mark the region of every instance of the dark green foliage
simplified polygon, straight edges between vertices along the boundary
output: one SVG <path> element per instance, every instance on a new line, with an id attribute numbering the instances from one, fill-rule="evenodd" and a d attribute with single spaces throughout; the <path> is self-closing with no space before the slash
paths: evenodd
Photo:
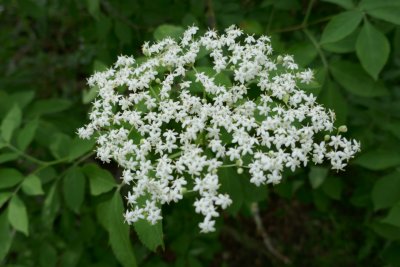
<path id="1" fill-rule="evenodd" d="M 284 266 L 281 261 L 267 250 L 254 224 L 251 206 L 253 202 L 259 202 L 261 219 L 275 249 L 291 260 L 291 266 L 400 266 L 400 15 L 400 0 L 259 0 L 255 1 L 233 0 L 139 0 L 53 0 L 3 0 L 0 4 L 0 266 L 83 266 L 87 267 L 140 266 Z M 126 188 L 119 186 L 120 169 L 112 164 L 102 165 L 93 155 L 94 142 L 77 139 L 76 129 L 86 122 L 90 103 L 96 95 L 96 88 L 87 89 L 86 78 L 96 71 L 103 70 L 121 54 L 135 55 L 140 62 L 142 43 L 167 37 L 179 38 L 185 26 L 197 24 L 202 31 L 213 26 L 220 30 L 235 23 L 247 33 L 272 36 L 273 47 L 279 54 L 291 53 L 302 67 L 315 69 L 317 82 L 303 89 L 316 95 L 323 104 L 337 113 L 337 126 L 347 123 L 349 131 L 348 136 L 361 140 L 362 153 L 347 166 L 346 172 L 334 173 L 325 166 L 313 166 L 295 173 L 287 172 L 284 181 L 277 186 L 259 187 L 249 184 L 246 170 L 240 176 L 235 168 L 221 170 L 221 191 L 229 193 L 234 202 L 217 221 L 217 233 L 200 234 L 197 225 L 201 218 L 194 213 L 193 200 L 196 196 L 189 192 L 184 201 L 164 207 L 163 222 L 152 226 L 142 221 L 129 228 L 123 221 Z M 212 72 L 205 53 L 198 59 L 204 72 Z M 223 85 L 231 81 L 222 72 L 214 79 Z"/>

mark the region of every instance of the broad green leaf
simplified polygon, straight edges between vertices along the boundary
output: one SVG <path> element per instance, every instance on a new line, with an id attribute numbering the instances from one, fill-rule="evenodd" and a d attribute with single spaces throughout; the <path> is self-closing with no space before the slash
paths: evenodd
<path id="1" fill-rule="evenodd" d="M 38 125 L 38 119 L 36 118 L 34 119 L 29 121 L 25 126 L 25 127 L 20 130 L 17 136 L 17 140 L 18 148 L 22 150 L 25 150 L 29 145 L 32 141 L 35 135 Z"/>
<path id="2" fill-rule="evenodd" d="M 42 210 L 42 218 L 44 226 L 48 228 L 51 228 L 60 208 L 60 198 L 58 190 L 58 183 L 56 180 L 50 188 L 46 195 L 46 197 Z"/>
<path id="3" fill-rule="evenodd" d="M 325 50 L 330 52 L 339 53 L 347 53 L 354 52 L 355 50 L 355 45 L 360 31 L 361 30 L 357 29 L 356 30 L 351 33 L 351 34 L 340 40 L 333 43 L 329 43 L 323 44 L 320 46 Z"/>
<path id="4" fill-rule="evenodd" d="M 288 54 L 290 54 L 294 56 L 295 62 L 301 66 L 305 67 L 307 66 L 317 57 L 318 53 L 314 45 L 310 42 L 302 42 L 300 43 L 296 43 L 292 46 L 289 49 Z"/>
<path id="5" fill-rule="evenodd" d="M 121 196 L 117 189 L 114 194 L 109 203 L 107 212 L 109 217 L 108 226 L 108 230 L 110 239 L 111 247 L 116 257 L 121 264 L 125 267 L 133 267 L 137 266 L 136 262 L 136 258 L 134 254 L 133 249 L 131 242 L 129 238 L 129 225 L 124 222 L 124 208 Z"/>
<path id="6" fill-rule="evenodd" d="M 356 44 L 356 49 L 357 55 L 364 69 L 376 80 L 377 80 L 380 72 L 386 63 L 389 57 L 390 49 L 389 41 L 387 40 L 386 36 L 367 21 L 366 21 L 358 37 Z"/>
<path id="7" fill-rule="evenodd" d="M 44 194 L 41 181 L 39 177 L 33 174 L 25 178 L 22 184 L 22 189 L 26 195 L 40 195 Z"/>
<path id="8" fill-rule="evenodd" d="M 395 149 L 391 150 L 387 149 L 375 149 L 377 150 L 372 150 L 365 153 L 360 156 L 354 160 L 354 164 L 355 163 L 367 169 L 378 171 L 376 170 L 382 170 L 400 165 L 400 151 Z"/>
<path id="9" fill-rule="evenodd" d="M 79 213 L 82 204 L 84 199 L 85 189 L 85 178 L 80 168 L 78 167 L 73 167 L 68 171 L 63 180 L 63 193 L 65 201 L 68 207 L 74 211 L 74 212 Z"/>
<path id="10" fill-rule="evenodd" d="M 27 236 L 29 235 L 28 224 L 28 217 L 26 207 L 24 203 L 18 196 L 19 195 L 14 195 L 11 199 L 8 210 L 8 219 L 10 223 L 16 230 L 21 232 L 25 234 Z"/>
<path id="11" fill-rule="evenodd" d="M 143 244 L 150 250 L 155 252 L 157 248 L 157 247 L 161 246 L 164 247 L 162 221 L 159 221 L 154 225 L 151 224 L 146 220 L 141 219 L 139 220 L 133 224 L 136 232 L 142 244 Z M 138 205 L 144 205 L 147 198 L 143 197 L 138 199 Z"/>
<path id="12" fill-rule="evenodd" d="M 396 203 L 400 200 L 400 171 L 396 171 L 383 177 L 376 181 L 373 188 L 371 193 L 373 205 L 375 210 L 386 208 L 390 207 Z"/>
<path id="13" fill-rule="evenodd" d="M 0 189 L 2 189 L 12 187 L 16 185 L 23 180 L 23 176 L 20 172 L 15 169 L 9 168 L 2 168 L 4 169 L 0 169 Z"/>
<path id="14" fill-rule="evenodd" d="M 65 158 L 69 156 L 72 141 L 71 139 L 68 135 L 61 133 L 57 133 L 52 135 L 50 145 L 49 147 L 51 152 L 54 157 L 58 159 Z"/>
<path id="15" fill-rule="evenodd" d="M 386 95 L 388 94 L 388 92 L 382 81 L 375 81 L 359 66 L 361 65 L 346 61 L 335 61 L 330 63 L 330 69 L 335 81 L 339 84 L 345 89 L 355 95 L 365 97 L 374 97 Z"/>
<path id="16" fill-rule="evenodd" d="M 90 103 L 95 99 L 98 94 L 99 88 L 96 86 L 94 86 L 87 90 L 83 90 L 82 93 L 82 103 L 86 104 Z"/>
<path id="17" fill-rule="evenodd" d="M 339 200 L 340 200 L 343 186 L 343 183 L 339 177 L 327 177 L 321 187 L 325 194 L 332 198 L 332 199 Z"/>
<path id="18" fill-rule="evenodd" d="M 218 174 L 221 187 L 220 189 L 222 193 L 226 193 L 230 196 L 232 200 L 232 204 L 226 210 L 232 213 L 236 214 L 240 209 L 243 203 L 243 191 L 241 183 L 239 179 L 241 179 L 238 173 L 236 168 L 232 167 L 233 168 L 224 168 L 220 169 L 219 174 Z"/>
<path id="19" fill-rule="evenodd" d="M 182 27 L 173 25 L 165 24 L 163 25 L 161 25 L 155 30 L 153 35 L 155 40 L 161 40 L 167 37 L 170 37 L 177 40 L 181 37 L 184 31 L 184 30 Z"/>
<path id="20" fill-rule="evenodd" d="M 309 176 L 308 175 L 310 183 L 313 189 L 315 189 L 321 186 L 326 178 L 328 173 L 328 169 L 323 167 L 316 166 L 312 166 L 310 169 Z"/>
<path id="21" fill-rule="evenodd" d="M 399 227 L 400 227 L 400 203 L 398 203 L 390 209 L 388 214 L 382 221 L 383 223 L 387 223 L 394 226 Z"/>
<path id="22" fill-rule="evenodd" d="M 112 175 L 107 171 L 103 169 L 102 169 L 95 164 L 88 164 L 83 167 L 83 171 L 88 178 L 89 178 L 89 182 L 90 190 L 91 194 L 96 196 L 109 191 L 115 187 L 116 183 Z"/>
<path id="23" fill-rule="evenodd" d="M 354 6 L 353 0 L 321 0 L 324 2 L 328 2 L 339 5 L 340 6 L 346 9 L 352 9 Z"/>
<path id="24" fill-rule="evenodd" d="M 338 41 L 344 38 L 352 33 L 357 27 L 361 21 L 363 15 L 361 11 L 355 10 L 347 11 L 339 14 L 332 18 L 326 26 L 322 34 L 321 39 L 321 44 L 329 43 Z"/>
<path id="25" fill-rule="evenodd" d="M 18 158 L 19 156 L 19 154 L 14 152 L 8 152 L 10 153 L 6 153 L 0 154 L 0 163 L 4 163 L 10 161 L 12 161 Z"/>
<path id="26" fill-rule="evenodd" d="M 365 11 L 367 12 L 367 14 L 373 17 L 384 20 L 388 22 L 389 22 L 400 25 L 400 1 L 394 0 L 364 0 L 360 2 L 359 7 Z"/>
<path id="27" fill-rule="evenodd" d="M 4 210 L 0 216 L 0 241 L 1 239 L 0 246 L 0 262 L 3 262 L 3 260 L 7 254 L 10 248 L 12 240 L 12 235 L 7 216 L 7 209 L 5 212 Z"/>
<path id="28" fill-rule="evenodd" d="M 379 221 L 375 221 L 370 226 L 378 235 L 388 240 L 396 240 L 400 239 L 400 227 L 397 227 L 390 224 Z"/>
<path id="29" fill-rule="evenodd" d="M 348 112 L 348 104 L 346 100 L 341 92 L 341 88 L 338 87 L 337 84 L 330 80 L 327 80 L 326 84 L 318 97 L 319 102 L 324 105 L 325 108 L 331 109 L 335 112 L 336 118 L 336 122 L 334 122 L 338 125 L 342 125 L 346 124 Z"/>
<path id="30" fill-rule="evenodd" d="M 14 105 L 4 118 L 1 124 L 0 131 L 1 129 L 1 136 L 5 141 L 9 142 L 15 129 L 19 127 L 22 118 L 22 114 L 21 110 L 18 105 Z"/>
<path id="31" fill-rule="evenodd" d="M 78 138 L 73 139 L 70 146 L 69 155 L 69 161 L 72 161 L 82 156 L 88 152 L 92 150 L 95 144 L 95 140 L 94 139 L 88 140 L 81 139 L 77 137 Z"/>
<path id="32" fill-rule="evenodd" d="M 6 203 L 13 194 L 13 192 L 10 192 L 6 191 L 4 192 L 0 192 L 0 209 L 4 204 L 5 203 Z"/>

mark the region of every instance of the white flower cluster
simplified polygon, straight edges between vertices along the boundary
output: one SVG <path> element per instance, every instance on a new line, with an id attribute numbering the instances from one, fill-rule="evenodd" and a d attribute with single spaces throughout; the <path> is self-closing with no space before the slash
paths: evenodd
<path id="1" fill-rule="evenodd" d="M 154 44 L 144 43 L 143 50 L 145 57 L 139 64 L 132 57 L 120 56 L 112 68 L 94 74 L 88 81 L 89 85 L 99 87 L 99 94 L 90 113 L 90 123 L 77 131 L 81 138 L 97 137 L 97 157 L 106 163 L 113 159 L 124 169 L 122 179 L 124 183 L 132 186 L 127 198 L 130 207 L 124 216 L 129 224 L 143 218 L 154 224 L 161 219 L 161 204 L 180 201 L 187 188 L 199 195 L 194 204 L 196 212 L 205 216 L 199 226 L 202 232 L 214 231 L 215 217 L 219 216 L 218 207 L 224 209 L 232 203 L 229 195 L 219 193 L 218 169 L 225 167 L 237 167 L 239 173 L 247 168 L 252 183 L 258 185 L 281 182 L 284 168 L 295 169 L 307 165 L 310 161 L 319 164 L 326 160 L 330 161 L 333 170 L 342 170 L 360 147 L 359 143 L 339 135 L 343 130 L 334 130 L 334 113 L 319 105 L 313 95 L 299 89 L 298 84 L 311 82 L 313 78 L 312 70 L 301 71 L 290 55 L 273 57 L 269 37 L 263 36 L 257 39 L 252 36 L 245 36 L 240 29 L 230 26 L 222 36 L 211 30 L 196 38 L 197 27 L 188 28 L 179 42 L 168 37 Z M 199 66 L 198 61 L 207 62 L 213 66 L 208 68 Z"/>

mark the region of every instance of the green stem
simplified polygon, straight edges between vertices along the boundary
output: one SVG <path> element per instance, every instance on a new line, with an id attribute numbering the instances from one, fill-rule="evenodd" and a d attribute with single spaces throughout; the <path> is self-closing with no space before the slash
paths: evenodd
<path id="1" fill-rule="evenodd" d="M 309 4 L 308 4 L 305 16 L 302 23 L 303 26 L 307 25 L 308 20 L 312 9 L 313 5 L 315 1 L 316 0 L 310 0 Z"/>
<path id="2" fill-rule="evenodd" d="M 38 159 L 25 153 L 14 146 L 10 144 L 7 144 L 6 147 L 7 147 L 13 151 L 17 153 L 22 157 L 23 157 L 28 160 L 34 163 L 41 165 L 45 165 L 46 163 L 47 162 Z"/>
<path id="3" fill-rule="evenodd" d="M 320 45 L 318 43 L 311 33 L 310 33 L 308 29 L 304 28 L 303 31 L 305 34 L 309 39 L 316 49 L 320 57 L 325 69 L 328 70 L 328 63 L 324 53 L 321 49 Z"/>

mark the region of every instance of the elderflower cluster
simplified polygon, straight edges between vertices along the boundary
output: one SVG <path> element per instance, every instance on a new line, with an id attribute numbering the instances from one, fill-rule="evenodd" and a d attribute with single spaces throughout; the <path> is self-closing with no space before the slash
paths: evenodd
<path id="1" fill-rule="evenodd" d="M 215 231 L 215 218 L 219 216 L 219 209 L 226 209 L 232 202 L 228 194 L 219 193 L 218 169 L 238 166 L 238 172 L 249 172 L 250 182 L 258 185 L 280 183 L 285 167 L 294 171 L 311 163 L 320 164 L 327 160 L 334 170 L 343 170 L 347 163 L 360 148 L 360 144 L 354 140 L 349 140 L 341 135 L 342 130 L 334 129 L 334 113 L 317 104 L 315 96 L 300 89 L 298 85 L 311 83 L 313 76 L 312 70 L 301 70 L 290 55 L 273 57 L 269 38 L 265 35 L 258 38 L 247 36 L 238 28 L 231 26 L 221 36 L 211 29 L 199 37 L 195 37 L 198 27 L 189 27 L 178 42 L 169 37 L 153 44 L 145 43 L 143 47 L 144 58 L 139 63 L 132 57 L 120 56 L 112 68 L 102 72 L 98 72 L 88 79 L 89 86 L 98 86 L 99 92 L 90 114 L 90 122 L 78 131 L 80 138 L 90 138 L 93 134 L 97 141 L 97 157 L 104 162 L 116 161 L 123 169 L 122 182 L 131 186 L 127 199 L 129 206 L 124 217 L 129 224 L 143 218 L 154 224 L 162 218 L 161 209 L 162 204 L 179 201 L 187 189 L 198 195 L 194 203 L 195 211 L 205 218 L 199 225 L 202 232 Z"/>

